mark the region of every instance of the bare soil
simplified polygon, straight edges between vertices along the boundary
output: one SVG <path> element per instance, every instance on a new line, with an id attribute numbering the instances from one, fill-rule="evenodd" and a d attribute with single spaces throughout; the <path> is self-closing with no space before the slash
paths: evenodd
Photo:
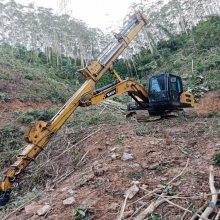
<path id="1" fill-rule="evenodd" d="M 210 119 L 200 118 L 192 121 L 181 121 L 177 119 L 173 119 L 157 122 L 152 122 L 147 125 L 141 125 L 141 129 L 146 130 L 149 134 L 142 136 L 138 136 L 136 132 L 140 129 L 139 125 L 135 123 L 117 124 L 113 127 L 110 125 L 103 125 L 98 133 L 82 143 L 80 147 L 87 153 L 85 163 L 74 172 L 72 176 L 60 183 L 50 192 L 44 192 L 44 196 L 39 199 L 37 203 L 42 205 L 48 203 L 53 207 L 46 217 L 39 217 L 36 219 L 72 219 L 72 213 L 74 208 L 87 208 L 92 214 L 93 219 L 107 219 L 112 220 L 117 218 L 124 198 L 123 196 L 126 191 L 132 184 L 132 180 L 138 180 L 142 186 L 144 183 L 149 191 L 153 190 L 160 184 L 166 184 L 184 168 L 189 157 L 189 164 L 184 175 L 177 179 L 171 188 L 172 194 L 186 197 L 190 197 L 210 192 L 208 180 L 209 172 L 209 167 L 212 162 L 212 155 L 220 150 L 220 138 L 214 133 L 208 133 L 208 129 L 214 122 Z M 163 217 L 160 219 L 167 219 L 171 220 L 180 219 L 184 212 L 163 203 L 156 211 Z M 205 202 L 202 197 L 199 199 L 185 199 L 175 200 L 176 203 L 186 207 L 192 202 L 197 209 Z M 76 200 L 76 204 L 69 206 L 62 205 L 63 200 L 71 196 L 69 190 L 75 191 L 74 196 Z M 14 216 L 8 219 L 27 219 L 31 216 L 26 215 L 23 209 Z M 124 152 L 131 153 L 135 159 L 128 161 L 123 161 L 121 158 Z M 216 187 L 220 187 L 219 181 L 220 177 L 220 168 L 215 168 Z M 133 199 L 129 200 L 128 204 L 132 203 L 145 194 L 141 189 Z M 142 205 L 137 202 L 128 209 L 134 211 Z M 113 159 L 112 157 L 115 153 L 119 154 L 119 158 Z M 118 206 L 112 210 L 111 204 L 117 203 Z M 143 199 L 148 205 L 151 201 Z"/>
<path id="2" fill-rule="evenodd" d="M 49 204 L 52 208 L 47 214 L 41 217 L 33 214 L 27 214 L 23 207 L 8 218 L 12 220 L 37 219 L 59 220 L 60 219 L 66 220 L 73 219 L 73 211 L 80 208 L 86 209 L 90 214 L 90 219 L 114 220 L 118 217 L 124 199 L 124 195 L 128 188 L 132 186 L 132 181 L 138 181 L 139 192 L 133 198 L 128 200 L 125 213 L 131 212 L 125 219 L 135 219 L 129 216 L 143 206 L 135 216 L 157 198 L 154 196 L 150 198 L 142 198 L 148 192 L 167 184 L 171 179 L 179 174 L 184 168 L 189 159 L 189 163 L 184 173 L 171 184 L 170 187 L 163 189 L 169 195 L 175 195 L 182 198 L 171 200 L 176 204 L 194 211 L 203 205 L 209 198 L 201 196 L 205 193 L 210 193 L 209 184 L 209 168 L 212 163 L 212 156 L 220 150 L 220 136 L 219 119 L 217 116 L 207 117 L 203 114 L 219 110 L 219 102 L 213 106 L 203 111 L 203 106 L 210 106 L 210 96 L 219 99 L 219 93 L 215 93 L 205 96 L 197 106 L 196 110 L 204 116 L 186 118 L 178 117 L 144 123 L 137 123 L 134 119 L 128 120 L 120 120 L 112 124 L 93 125 L 87 128 L 83 128 L 77 131 L 67 130 L 62 134 L 62 140 L 66 140 L 71 137 L 71 141 L 83 134 L 91 135 L 91 136 L 76 146 L 81 156 L 78 158 L 79 166 L 65 166 L 68 156 L 59 158 L 56 162 L 65 175 L 65 169 L 74 172 L 62 181 L 47 186 L 41 197 L 35 200 L 39 205 Z M 158 214 L 157 219 L 168 220 L 180 220 L 184 213 L 184 211 L 172 206 L 165 202 L 154 211 Z M 215 187 L 220 190 L 220 168 L 215 166 Z M 63 200 L 71 196 L 75 197 L 76 202 L 72 205 L 67 206 L 63 205 Z M 123 153 L 128 153 L 133 155 L 133 159 L 126 161 L 122 160 Z M 183 220 L 189 220 L 193 215 L 187 214 Z M 70 145 L 60 146 L 67 150 Z M 218 206 L 215 211 L 216 213 L 220 207 Z M 21 103 L 20 109 L 24 107 Z M 90 134 L 97 131 L 94 135 Z M 58 143 L 62 145 L 62 141 Z M 68 155 L 72 157 L 75 155 Z M 141 189 L 143 186 L 145 190 Z"/>
<path id="3" fill-rule="evenodd" d="M 220 90 L 215 90 L 217 91 L 212 91 L 207 93 L 200 99 L 199 103 L 196 103 L 195 108 L 196 111 L 198 115 L 203 115 L 208 113 L 211 112 L 219 111 L 220 109 Z"/>
<path id="4" fill-rule="evenodd" d="M 35 109 L 44 110 L 54 107 L 57 107 L 58 105 L 49 102 L 45 103 L 41 102 L 36 102 L 30 101 L 22 102 L 17 99 L 12 100 L 7 102 L 3 101 L 0 101 L 0 128 L 5 126 L 5 125 L 14 123 L 15 121 L 13 118 L 12 114 L 17 111 L 27 111 L 31 109 Z"/>

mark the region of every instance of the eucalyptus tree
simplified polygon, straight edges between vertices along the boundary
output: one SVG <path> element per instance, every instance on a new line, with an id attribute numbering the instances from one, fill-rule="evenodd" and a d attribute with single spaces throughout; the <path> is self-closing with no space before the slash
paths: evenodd
<path id="1" fill-rule="evenodd" d="M 81 60 L 81 65 L 83 66 L 96 56 L 102 47 L 102 43 L 106 42 L 105 36 L 100 30 L 88 27 L 86 24 L 81 21 L 67 15 L 61 15 L 59 16 L 53 13 L 52 9 L 40 7 L 36 7 L 32 4 L 25 6 L 19 4 L 12 0 L 8 1 L 1 0 L 0 5 L 0 42 L 4 42 L 13 46 L 20 45 L 24 46 L 29 50 L 33 51 L 32 55 L 32 59 L 37 59 L 39 52 L 45 52 L 48 63 L 52 63 L 58 66 L 62 66 L 62 55 L 69 56 L 76 60 Z M 52 58 L 56 55 L 56 59 Z"/>
<path id="2" fill-rule="evenodd" d="M 9 18 L 5 12 L 5 10 L 6 6 L 2 3 L 0 1 L 0 18 L 1 16 L 0 23 L 0 43 L 4 43 L 6 38 L 7 27 L 7 23 L 9 19 Z"/>
<path id="3" fill-rule="evenodd" d="M 164 39 L 168 39 L 174 35 L 184 32 L 188 35 L 188 30 L 194 26 L 200 21 L 205 19 L 210 16 L 216 15 L 220 15 L 220 2 L 217 0 L 171 0 L 167 1 L 161 0 L 154 1 L 142 1 L 138 3 L 132 3 L 127 16 L 137 11 L 142 11 L 147 18 L 147 24 L 145 29 L 140 36 L 142 44 L 139 43 L 139 48 L 144 46 L 148 49 L 153 53 L 155 52 L 157 42 Z"/>

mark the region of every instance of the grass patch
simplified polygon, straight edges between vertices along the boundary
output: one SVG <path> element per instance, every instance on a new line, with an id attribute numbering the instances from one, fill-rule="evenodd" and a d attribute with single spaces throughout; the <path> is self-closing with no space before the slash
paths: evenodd
<path id="1" fill-rule="evenodd" d="M 34 109 L 25 112 L 17 111 L 19 112 L 14 112 L 13 117 L 17 119 L 16 120 L 22 123 L 29 123 L 36 120 L 40 120 L 47 121 L 51 119 L 56 113 L 58 111 L 57 109 L 41 110 Z"/>
<path id="2" fill-rule="evenodd" d="M 212 164 L 215 166 L 220 166 L 220 153 L 215 153 L 214 155 L 213 153 L 212 160 Z"/>
<path id="3" fill-rule="evenodd" d="M 117 139 L 116 144 L 123 144 L 123 142 L 127 137 L 128 139 L 128 133 L 126 132 L 122 132 L 118 134 L 118 138 Z"/>
<path id="4" fill-rule="evenodd" d="M 135 130 L 135 134 L 138 136 L 148 136 L 146 135 L 152 136 L 156 136 L 156 134 L 160 133 L 155 129 L 153 125 L 147 126 L 146 124 L 144 127 L 140 127 L 136 129 Z"/>
<path id="5" fill-rule="evenodd" d="M 30 57 L 27 55 L 26 59 L 22 59 L 16 56 L 16 50 L 15 48 L 0 46 L 0 79 L 9 80 L 9 88 L 8 93 L 9 97 L 15 99 L 19 99 L 22 101 L 32 100 L 33 101 L 44 101 L 49 100 L 56 103 L 65 102 L 74 92 L 78 87 L 73 79 L 64 79 L 57 75 L 57 72 L 63 71 L 57 67 L 49 65 L 45 63 L 41 63 L 40 60 L 35 60 L 35 62 L 30 62 L 28 61 Z M 8 97 L 2 94 L 0 96 L 0 100 L 7 101 Z M 15 53 L 12 53 L 13 49 Z M 75 77 L 75 74 L 72 75 Z"/>
<path id="6" fill-rule="evenodd" d="M 90 218 L 91 217 L 91 213 L 86 209 L 78 208 L 73 210 L 73 214 L 71 215 L 73 215 L 73 219 L 76 220 L 85 220 Z"/>
<path id="7" fill-rule="evenodd" d="M 13 156 L 17 154 L 18 150 L 22 145 L 23 144 L 22 137 L 24 131 L 22 129 L 12 125 L 8 125 L 3 128 L 0 129 L 0 150 L 1 148 L 0 161 L 1 167 L 6 164 L 9 164 L 12 160 Z"/>
<path id="8" fill-rule="evenodd" d="M 140 179 L 145 177 L 145 176 L 144 172 L 128 172 L 127 177 L 133 179 Z"/>
<path id="9" fill-rule="evenodd" d="M 110 112 L 105 112 L 101 114 L 98 113 L 101 112 L 97 110 L 100 108 L 93 106 L 87 108 L 81 109 L 83 108 L 78 108 L 74 114 L 73 118 L 67 123 L 67 127 L 72 127 L 76 126 L 80 128 L 84 128 L 84 127 L 102 124 L 110 124 L 116 121 L 117 121 L 117 116 L 116 116 Z"/>
<path id="10" fill-rule="evenodd" d="M 147 135 L 147 132 L 141 129 L 136 129 L 135 132 L 136 135 L 139 136 L 143 136 Z"/>
<path id="11" fill-rule="evenodd" d="M 159 220 L 160 219 L 160 215 L 158 213 L 154 212 L 152 214 L 151 212 L 150 219 L 151 220 Z"/>
<path id="12" fill-rule="evenodd" d="M 2 92 L 0 92 L 0 101 L 4 101 L 7 102 L 11 100 L 11 96 L 6 93 Z"/>

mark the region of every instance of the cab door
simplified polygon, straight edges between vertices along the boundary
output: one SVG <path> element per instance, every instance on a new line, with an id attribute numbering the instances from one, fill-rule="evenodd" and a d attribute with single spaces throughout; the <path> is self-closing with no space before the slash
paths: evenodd
<path id="1" fill-rule="evenodd" d="M 181 94 L 183 91 L 181 78 L 177 76 L 171 75 L 170 73 L 169 78 L 169 88 L 170 96 L 171 100 L 174 105 L 178 105 L 180 102 L 180 98 Z"/>

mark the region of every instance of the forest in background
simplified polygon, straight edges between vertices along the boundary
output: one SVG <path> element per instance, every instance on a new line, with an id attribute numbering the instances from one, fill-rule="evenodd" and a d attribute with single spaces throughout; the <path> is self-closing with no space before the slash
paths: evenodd
<path id="1" fill-rule="evenodd" d="M 54 13 L 52 9 L 40 7 L 36 7 L 32 4 L 25 6 L 18 3 L 12 0 L 8 1 L 0 0 L 0 43 L 6 43 L 14 47 L 24 47 L 35 52 L 35 56 L 44 51 L 49 63 L 52 53 L 57 53 L 57 66 L 62 62 L 61 55 L 71 57 L 74 59 L 80 59 L 82 67 L 97 56 L 98 53 L 106 46 L 108 42 L 112 40 L 112 33 L 104 33 L 99 29 L 91 28 L 83 22 L 67 15 L 58 15 Z M 145 28 L 136 40 L 124 54 L 124 57 L 127 58 L 139 52 L 142 47 L 148 49 L 153 53 L 158 42 L 165 39 L 169 39 L 176 34 L 184 33 L 188 34 L 191 29 L 201 21 L 205 20 L 211 16 L 215 16 L 220 15 L 220 3 L 216 0 L 195 0 L 191 1 L 187 0 L 171 0 L 169 1 L 157 0 L 152 3 L 147 3 L 147 1 L 143 1 L 139 4 L 135 3 L 131 4 L 130 8 L 127 15 L 124 19 L 124 23 L 128 20 L 131 15 L 138 11 L 142 12 L 146 16 L 147 24 Z"/>
<path id="2" fill-rule="evenodd" d="M 166 3 L 162 1 L 156 1 L 150 4 L 144 1 L 138 4 L 132 3 L 124 22 L 128 20 L 129 16 L 133 14 L 137 11 L 141 11 L 147 18 L 147 24 L 145 28 L 124 52 L 120 59 L 115 64 L 116 70 L 121 74 L 123 78 L 130 77 L 135 78 L 140 81 L 143 85 L 146 85 L 147 77 L 162 72 L 167 72 L 181 75 L 186 82 L 186 89 L 193 92 L 197 96 L 211 90 L 219 89 L 219 74 L 220 62 L 219 58 L 220 42 L 220 6 L 218 1 L 213 0 L 203 1 L 172 0 Z M 87 64 L 96 57 L 113 37 L 111 33 L 103 33 L 100 29 L 91 28 L 81 21 L 66 15 L 59 16 L 53 13 L 52 9 L 36 7 L 32 4 L 25 6 L 19 4 L 12 0 L 10 1 L 0 0 L 0 40 L 1 66 L 2 64 L 1 77 L 2 80 L 14 80 L 13 72 L 19 67 L 21 73 L 17 74 L 27 82 L 32 81 L 42 84 L 42 77 L 50 84 L 43 85 L 41 90 L 46 91 L 40 99 L 56 100 L 56 97 L 65 97 L 58 99 L 64 101 L 71 93 L 83 80 L 77 73 L 77 69 L 83 68 Z M 102 86 L 113 81 L 111 74 L 106 74 L 97 86 Z M 7 94 L 7 90 L 2 89 L 1 94 L 2 99 L 6 99 L 14 95 Z M 5 64 L 12 67 L 4 69 Z M 68 89 L 60 89 L 66 86 L 69 86 Z M 54 89 L 50 90 L 52 84 Z M 11 68 L 16 69 L 11 72 Z M 32 98 L 34 98 L 35 91 Z"/>

